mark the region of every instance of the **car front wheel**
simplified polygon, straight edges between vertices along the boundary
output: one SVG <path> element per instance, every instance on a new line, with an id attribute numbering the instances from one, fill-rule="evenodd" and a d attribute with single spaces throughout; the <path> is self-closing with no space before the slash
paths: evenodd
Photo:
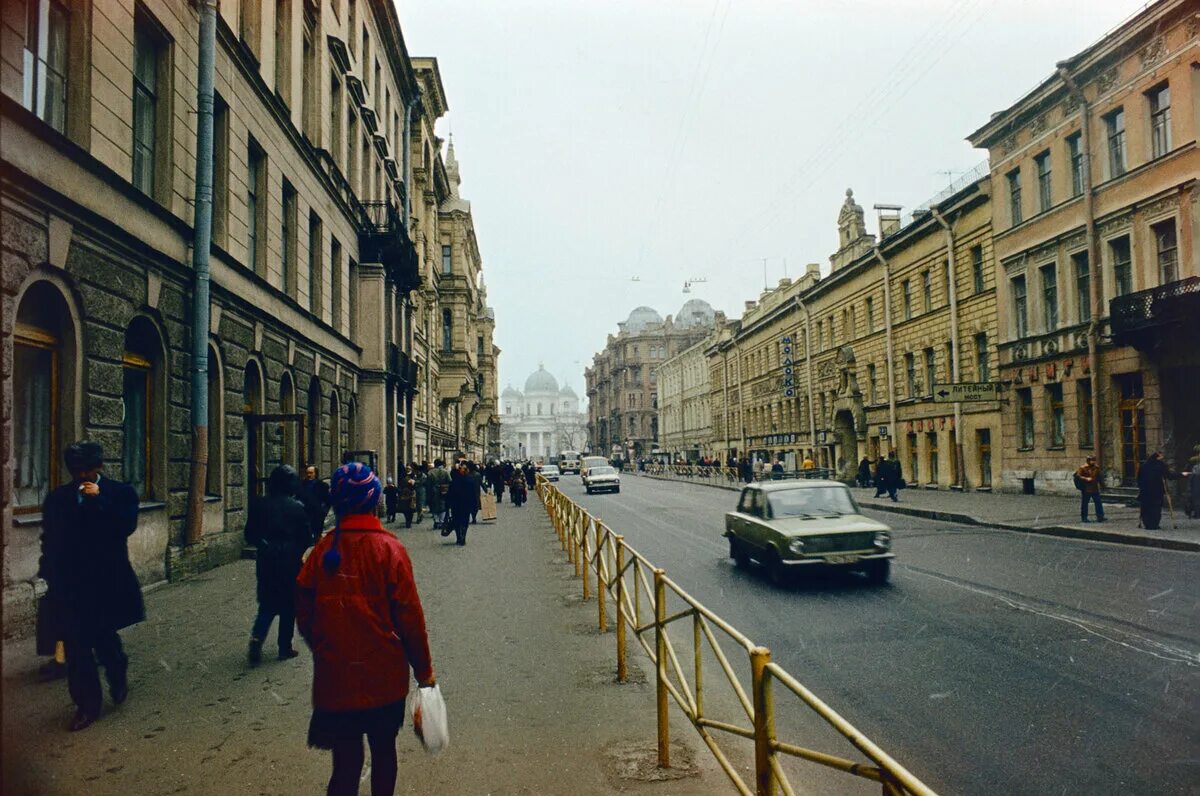
<path id="1" fill-rule="evenodd" d="M 729 537 L 730 556 L 738 567 L 744 568 L 748 566 L 750 562 L 750 558 L 742 542 L 734 537 Z"/>
<path id="2" fill-rule="evenodd" d="M 783 563 L 778 553 L 773 549 L 769 548 L 764 557 L 763 563 L 765 564 L 770 581 L 776 586 L 785 586 L 788 582 L 788 569 Z"/>
<path id="3" fill-rule="evenodd" d="M 874 585 L 882 586 L 888 584 L 890 577 L 890 560 L 884 559 L 871 562 L 866 572 L 869 582 Z"/>

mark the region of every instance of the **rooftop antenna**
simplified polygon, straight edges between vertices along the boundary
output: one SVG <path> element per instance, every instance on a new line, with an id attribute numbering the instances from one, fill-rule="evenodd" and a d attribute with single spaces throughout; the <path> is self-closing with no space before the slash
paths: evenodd
<path id="1" fill-rule="evenodd" d="M 764 257 L 762 259 L 763 266 L 764 286 L 764 291 L 767 291 L 768 289 L 767 262 L 768 258 Z"/>
<path id="2" fill-rule="evenodd" d="M 691 293 L 691 286 L 694 284 L 706 283 L 708 280 L 704 278 L 693 277 L 684 281 L 682 293 L 687 294 Z"/>

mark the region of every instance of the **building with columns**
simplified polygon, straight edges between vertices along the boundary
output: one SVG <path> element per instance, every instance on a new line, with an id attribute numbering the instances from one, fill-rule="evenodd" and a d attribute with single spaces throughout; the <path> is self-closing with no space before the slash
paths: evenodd
<path id="1" fill-rule="evenodd" d="M 560 389 L 556 379 L 540 364 L 538 369 L 526 379 L 523 392 L 508 385 L 502 393 L 501 438 L 501 456 L 511 459 L 531 458 L 551 462 L 563 450 L 583 451 L 586 441 L 586 415 L 580 411 L 578 396 L 570 386 L 564 383 Z"/>

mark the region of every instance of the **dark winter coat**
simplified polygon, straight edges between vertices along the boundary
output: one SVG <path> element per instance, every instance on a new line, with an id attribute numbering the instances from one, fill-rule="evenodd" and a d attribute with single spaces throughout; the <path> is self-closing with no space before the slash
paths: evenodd
<path id="1" fill-rule="evenodd" d="M 319 479 L 301 481 L 299 496 L 309 519 L 310 538 L 314 541 L 320 538 L 323 531 L 326 517 L 331 507 L 328 484 Z"/>
<path id="2" fill-rule="evenodd" d="M 449 485 L 450 476 L 445 468 L 433 468 L 426 477 L 426 500 L 432 514 L 440 514 L 445 510 L 448 491 L 445 495 L 442 488 Z"/>
<path id="3" fill-rule="evenodd" d="M 137 530 L 139 499 L 135 489 L 122 482 L 101 476 L 98 496 L 81 499 L 78 483 L 71 482 L 57 488 L 48 495 L 43 506 L 42 554 L 38 573 L 47 583 L 54 600 L 57 620 L 63 632 L 90 635 L 112 632 L 142 621 L 145 617 L 140 585 L 129 560 L 128 538 Z"/>
<path id="4" fill-rule="evenodd" d="M 383 492 L 385 500 L 385 505 L 388 513 L 392 514 L 396 513 L 399 496 L 399 489 L 394 485 L 389 484 L 388 486 L 384 487 Z"/>
<path id="5" fill-rule="evenodd" d="M 257 598 L 260 605 L 269 611 L 278 612 L 293 600 L 295 580 L 300 570 L 303 554 L 312 541 L 309 529 L 310 520 L 303 504 L 289 493 L 278 492 L 264 497 L 255 497 L 250 504 L 244 536 L 247 542 L 256 547 Z"/>
<path id="6" fill-rule="evenodd" d="M 461 475 L 455 472 L 451 479 L 447 500 L 452 517 L 463 517 L 469 515 L 478 510 L 480 502 L 480 489 L 476 481 L 468 474 Z"/>
<path id="7" fill-rule="evenodd" d="M 1171 475 L 1165 462 L 1155 457 L 1150 457 L 1140 466 L 1137 479 L 1139 494 L 1138 498 L 1139 502 L 1143 501 L 1162 502 L 1165 492 L 1164 480 Z"/>

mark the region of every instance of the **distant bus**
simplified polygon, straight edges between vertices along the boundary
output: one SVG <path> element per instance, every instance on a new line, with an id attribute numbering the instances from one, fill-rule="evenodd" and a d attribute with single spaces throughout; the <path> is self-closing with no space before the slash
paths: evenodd
<path id="1" fill-rule="evenodd" d="M 560 452 L 558 459 L 558 465 L 561 473 L 573 473 L 578 474 L 580 471 L 580 455 L 579 451 L 567 450 Z"/>

